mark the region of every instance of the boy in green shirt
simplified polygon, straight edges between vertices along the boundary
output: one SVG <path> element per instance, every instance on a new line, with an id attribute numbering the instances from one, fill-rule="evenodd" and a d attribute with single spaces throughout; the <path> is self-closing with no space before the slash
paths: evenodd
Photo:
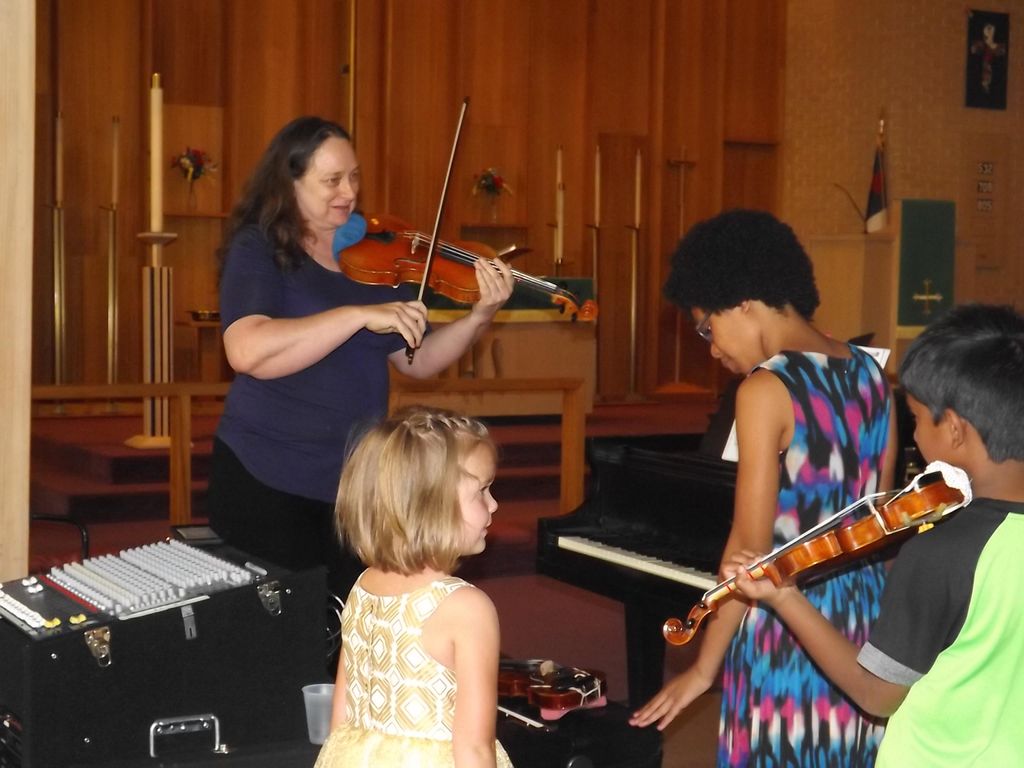
<path id="1" fill-rule="evenodd" d="M 755 555 L 745 552 L 728 571 L 743 594 L 768 605 L 783 619 L 827 675 L 860 707 L 872 715 L 891 716 L 877 758 L 877 766 L 1003 766 L 1024 764 L 1024 731 L 1019 726 L 1024 694 L 1024 317 L 1007 307 L 973 305 L 956 308 L 930 326 L 911 344 L 899 372 L 916 424 L 915 439 L 924 458 L 962 468 L 970 476 L 973 502 L 932 529 L 907 541 L 895 559 L 868 642 L 860 650 L 843 636 L 792 586 L 777 588 L 767 579 L 753 580 L 744 567 Z"/>

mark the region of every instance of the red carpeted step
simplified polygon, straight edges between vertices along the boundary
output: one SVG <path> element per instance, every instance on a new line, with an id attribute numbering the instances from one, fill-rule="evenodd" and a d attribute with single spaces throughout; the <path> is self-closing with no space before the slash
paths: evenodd
<path id="1" fill-rule="evenodd" d="M 91 524 L 101 521 L 166 521 L 168 514 L 168 458 L 166 450 L 141 450 L 125 447 L 124 440 L 141 432 L 141 416 L 108 416 L 37 418 L 32 423 L 31 508 L 36 513 L 68 515 Z M 536 518 L 558 514 L 558 500 L 560 492 L 561 420 L 556 416 L 500 417 L 486 419 L 500 451 L 494 494 L 501 505 L 489 539 L 489 552 L 466 566 L 501 573 L 533 571 Z M 587 418 L 587 435 L 671 434 L 703 431 L 711 400 L 686 404 L 658 403 L 598 404 Z M 218 417 L 204 414 L 194 417 L 192 437 L 193 517 L 204 516 L 205 489 L 211 446 Z M 529 510 L 521 519 L 515 519 L 517 507 Z"/>
<path id="2" fill-rule="evenodd" d="M 119 520 L 149 518 L 169 518 L 169 492 L 167 483 L 103 483 L 90 478 L 44 468 L 33 468 L 30 484 L 30 507 L 33 513 L 73 517 L 80 522 L 86 523 L 98 520 Z M 192 507 L 194 516 L 204 514 L 206 480 L 194 480 L 192 484 Z"/>

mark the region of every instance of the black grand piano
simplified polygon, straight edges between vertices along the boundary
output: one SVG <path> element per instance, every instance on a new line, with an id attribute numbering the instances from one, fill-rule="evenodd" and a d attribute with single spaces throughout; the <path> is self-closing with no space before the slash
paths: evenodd
<path id="1" fill-rule="evenodd" d="M 665 644 L 661 629 L 666 617 L 684 617 L 705 591 L 717 583 L 717 569 L 730 528 L 735 490 L 736 464 L 718 458 L 718 452 L 700 450 L 702 435 L 669 435 L 663 436 L 590 438 L 586 446 L 591 478 L 586 502 L 570 515 L 539 519 L 537 572 L 622 602 L 625 608 L 628 688 L 631 706 L 639 706 L 662 686 Z"/>
<path id="2" fill-rule="evenodd" d="M 539 519 L 537 572 L 622 602 L 625 610 L 628 688 L 631 706 L 639 706 L 659 690 L 663 682 L 665 642 L 661 629 L 666 617 L 684 618 L 706 591 L 717 583 L 717 570 L 731 524 L 737 464 L 720 458 L 732 427 L 737 379 L 726 388 L 719 410 L 711 417 L 707 432 L 702 435 L 678 435 L 590 438 L 587 443 L 587 457 L 591 472 L 587 498 L 577 510 L 564 516 Z M 925 465 L 913 439 L 914 423 L 901 388 L 894 389 L 898 435 L 895 476 L 907 482 Z"/>

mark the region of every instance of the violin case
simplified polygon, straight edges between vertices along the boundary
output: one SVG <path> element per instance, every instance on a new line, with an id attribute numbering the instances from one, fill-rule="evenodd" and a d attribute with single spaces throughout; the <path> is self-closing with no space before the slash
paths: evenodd
<path id="1" fill-rule="evenodd" d="M 513 707 L 544 725 L 539 728 L 512 717 L 500 716 L 497 725 L 497 736 L 515 766 L 527 768 L 660 768 L 662 761 L 662 733 L 653 727 L 639 728 L 628 725 L 630 710 L 621 704 L 610 702 L 605 706 L 572 710 L 555 721 L 541 721 L 536 714 L 536 708 Z"/>

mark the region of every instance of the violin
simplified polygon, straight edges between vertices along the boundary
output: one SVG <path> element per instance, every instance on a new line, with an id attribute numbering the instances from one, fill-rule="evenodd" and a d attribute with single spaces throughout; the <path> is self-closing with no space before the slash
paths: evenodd
<path id="1" fill-rule="evenodd" d="M 523 660 L 509 659 L 502 659 L 499 663 L 499 667 L 497 683 L 498 689 L 498 696 L 504 698 L 526 698 L 535 675 L 539 675 L 539 669 L 542 664 L 549 663 L 538 659 Z"/>
<path id="2" fill-rule="evenodd" d="M 964 505 L 966 495 L 960 490 L 945 483 L 942 473 L 933 471 L 919 474 L 906 489 L 868 495 L 746 568 L 753 579 L 768 578 L 778 587 L 845 566 L 854 560 L 868 556 L 917 532 L 925 530 L 940 519 Z M 730 578 L 705 592 L 700 602 L 692 608 L 685 621 L 671 617 L 663 624 L 663 635 L 670 644 L 683 645 L 691 640 L 706 617 L 718 609 L 720 604 L 736 594 L 735 578 Z M 862 516 L 850 522 L 860 512 Z"/>
<path id="3" fill-rule="evenodd" d="M 606 688 L 604 672 L 585 670 L 573 667 L 563 667 L 549 660 L 528 660 L 503 660 L 499 663 L 498 684 L 498 697 L 527 698 L 528 702 L 544 711 L 560 712 L 585 706 L 603 704 Z"/>
<path id="4" fill-rule="evenodd" d="M 473 265 L 480 259 L 494 259 L 497 255 L 493 249 L 483 244 L 460 241 L 437 241 L 435 254 L 438 258 L 428 265 L 427 259 L 431 237 L 413 228 L 398 218 L 387 214 L 367 216 L 367 233 L 365 238 L 339 253 L 339 267 L 350 279 L 363 284 L 396 286 L 408 282 L 422 283 L 426 270 L 428 287 L 458 303 L 467 304 L 475 303 L 481 297 Z M 597 306 L 591 299 L 582 303 L 570 292 L 552 283 L 512 269 L 515 283 L 548 296 L 562 313 L 569 313 L 572 319 L 593 320 L 597 315 Z"/>

